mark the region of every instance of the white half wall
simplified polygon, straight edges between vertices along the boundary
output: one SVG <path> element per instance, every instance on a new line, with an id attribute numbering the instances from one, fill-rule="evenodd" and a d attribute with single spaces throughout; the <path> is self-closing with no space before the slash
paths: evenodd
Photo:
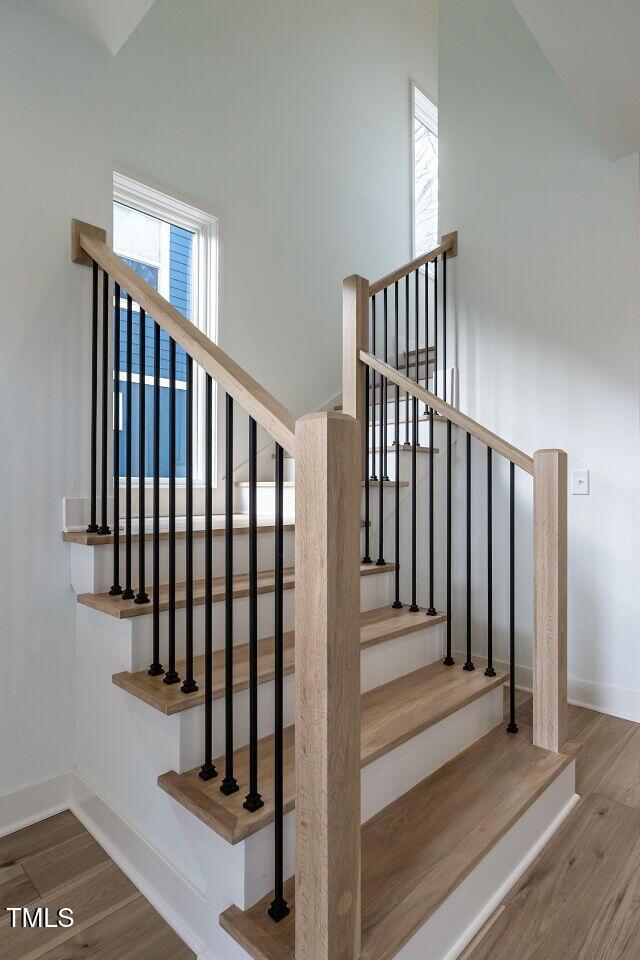
<path id="1" fill-rule="evenodd" d="M 569 669 L 570 689 L 588 691 L 582 700 L 601 704 L 603 690 L 609 711 L 626 714 L 640 689 L 640 648 L 638 644 L 640 559 L 637 544 L 640 521 L 640 330 L 638 305 L 638 156 L 612 163 L 576 110 L 561 83 L 509 0 L 449 0 L 440 6 L 439 91 L 441 230 L 460 230 L 460 255 L 455 268 L 455 365 L 460 368 L 460 408 L 527 452 L 555 446 L 568 451 L 569 467 L 591 470 L 591 495 L 569 497 Z M 531 635 L 530 480 L 518 475 L 516 541 L 519 546 L 516 601 L 518 661 L 527 667 Z M 474 447 L 478 473 L 474 484 L 473 597 L 474 646 L 482 650 L 486 634 L 485 453 Z M 505 586 L 508 521 L 506 474 L 497 464 L 494 491 L 494 583 L 499 591 L 497 658 L 505 660 L 507 600 Z M 465 592 L 457 590 L 454 616 L 465 628 Z M 612 704 L 614 690 L 624 691 L 624 703 Z"/>
<path id="2" fill-rule="evenodd" d="M 2 503 L 0 511 L 0 599 L 2 604 L 0 698 L 0 792 L 71 768 L 74 759 L 75 601 L 69 579 L 69 550 L 60 538 L 62 497 L 88 489 L 89 408 L 79 400 L 89 397 L 90 273 L 70 261 L 70 220 L 74 216 L 94 223 L 110 223 L 112 151 L 109 55 L 62 23 L 23 1 L 7 0 L 0 5 L 0 116 L 3 134 L 0 156 L 0 185 L 4 241 L 0 267 L 2 302 L 0 365 L 0 435 L 2 439 Z"/>

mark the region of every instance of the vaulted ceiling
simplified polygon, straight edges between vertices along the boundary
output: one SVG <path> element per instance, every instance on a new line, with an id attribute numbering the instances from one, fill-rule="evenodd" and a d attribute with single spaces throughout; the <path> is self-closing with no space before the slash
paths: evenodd
<path id="1" fill-rule="evenodd" d="M 599 136 L 611 159 L 618 159 L 640 150 L 640 0 L 513 0 L 515 6 L 580 111 Z"/>
<path id="2" fill-rule="evenodd" d="M 102 47 L 107 49 L 114 56 L 137 26 L 156 0 L 34 0 L 36 5 L 58 19 L 64 20 Z"/>

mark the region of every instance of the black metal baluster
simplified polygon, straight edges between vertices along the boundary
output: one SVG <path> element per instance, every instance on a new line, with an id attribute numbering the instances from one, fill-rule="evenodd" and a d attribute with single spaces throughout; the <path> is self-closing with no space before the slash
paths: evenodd
<path id="1" fill-rule="evenodd" d="M 394 435 L 395 457 L 395 567 L 394 575 L 395 583 L 395 596 L 393 608 L 398 609 L 402 607 L 400 599 L 400 483 L 399 475 L 400 471 L 399 411 L 400 387 L 395 384 L 395 428 Z M 398 280 L 395 284 L 395 367 L 399 370 L 399 293 Z"/>
<path id="2" fill-rule="evenodd" d="M 371 392 L 367 399 L 367 407 L 371 406 L 372 412 L 371 460 L 370 473 L 370 479 L 377 482 L 376 467 L 376 374 L 375 370 L 370 369 L 371 385 Z M 374 357 L 376 353 L 376 300 L 375 295 L 371 298 L 372 310 L 372 332 L 371 343 Z"/>
<path id="3" fill-rule="evenodd" d="M 175 628 L 176 624 L 176 345 L 174 340 L 170 338 L 169 351 L 169 513 L 168 536 L 168 668 L 163 679 L 164 684 L 174 684 L 180 681 L 176 666 Z"/>
<path id="4" fill-rule="evenodd" d="M 185 541 L 186 551 L 185 574 L 185 598 L 186 602 L 185 633 L 185 678 L 180 691 L 186 694 L 196 692 L 198 688 L 193 676 L 193 359 L 187 354 L 186 361 L 187 380 L 186 389 L 186 501 L 186 534 Z"/>
<path id="5" fill-rule="evenodd" d="M 447 492 L 446 496 L 447 502 L 447 548 L 446 552 L 447 582 L 446 598 L 447 608 L 446 639 L 446 654 L 444 660 L 445 665 L 453 665 L 455 661 L 452 656 L 452 636 L 451 632 L 452 614 L 452 462 L 451 451 L 452 429 L 451 421 L 447 419 L 447 456 L 446 479 Z"/>
<path id="6" fill-rule="evenodd" d="M 125 442 L 126 464 L 125 497 L 125 585 L 122 595 L 123 599 L 133 599 L 135 595 L 132 586 L 132 440 L 133 434 L 132 411 L 132 370 L 133 366 L 132 353 L 133 349 L 132 342 L 133 325 L 131 296 L 127 294 L 127 320 L 126 337 L 127 359 L 126 386 L 126 433 Z"/>
<path id="7" fill-rule="evenodd" d="M 386 474 L 386 392 L 385 377 L 380 375 L 380 416 L 379 471 L 380 475 L 378 505 L 378 558 L 375 565 L 381 566 L 385 565 L 384 552 L 384 480 L 387 479 Z M 383 301 L 383 328 L 384 342 L 383 353 L 386 359 L 387 348 L 386 344 L 387 338 L 387 291 L 385 287 Z M 375 307 L 375 295 L 372 301 Z"/>
<path id="8" fill-rule="evenodd" d="M 492 590 L 492 448 L 487 446 L 487 667 L 484 674 L 489 677 L 496 677 L 496 672 L 493 666 L 493 613 Z"/>
<path id="9" fill-rule="evenodd" d="M 145 481 L 146 477 L 145 462 L 146 428 L 145 405 L 146 346 L 146 315 L 144 309 L 140 307 L 140 322 L 139 377 L 139 413 L 138 436 L 139 448 L 138 452 L 139 464 L 138 500 L 139 504 L 139 548 L 138 552 L 139 568 L 139 581 L 138 592 L 134 600 L 135 604 L 145 604 L 150 602 L 145 586 Z"/>
<path id="10" fill-rule="evenodd" d="M 234 748 L 233 725 L 234 714 L 233 705 L 233 549 L 234 545 L 233 510 L 233 421 L 233 398 L 226 393 L 225 482 L 225 776 L 220 786 L 221 793 L 229 795 L 240 790 L 234 775 L 233 752 Z"/>
<path id="11" fill-rule="evenodd" d="M 438 258 L 436 257 L 434 264 L 434 359 L 434 378 L 433 393 L 438 397 L 438 308 Z"/>
<path id="12" fill-rule="evenodd" d="M 415 381 L 417 385 L 419 382 L 419 361 L 420 357 L 419 344 L 419 269 L 415 271 L 415 301 L 414 310 L 415 316 L 414 320 L 415 330 Z M 414 422 L 414 431 L 417 431 L 418 421 Z"/>
<path id="13" fill-rule="evenodd" d="M 428 287 L 429 273 L 428 275 L 429 265 L 425 263 L 425 278 L 424 291 L 425 305 L 424 309 L 425 319 L 424 327 L 425 331 L 425 359 L 424 386 L 427 391 L 429 387 L 428 381 L 429 377 L 429 300 Z M 428 404 L 425 404 L 424 415 L 428 414 L 429 410 Z"/>
<path id="14" fill-rule="evenodd" d="M 409 612 L 417 612 L 419 608 L 417 602 L 417 432 L 418 400 L 414 396 L 412 400 L 413 416 L 413 429 L 411 477 L 411 500 L 412 520 L 411 535 L 412 539 L 411 552 L 411 573 L 412 601 Z"/>
<path id="15" fill-rule="evenodd" d="M 205 706 L 204 761 L 198 776 L 206 781 L 218 776 L 213 761 L 212 730 L 213 716 L 213 633 L 212 614 L 213 596 L 212 592 L 213 558 L 212 515 L 213 508 L 212 497 L 212 482 L 213 478 L 212 461 L 212 413 L 213 401 L 212 378 L 206 373 L 205 406 L 205 556 L 205 583 L 204 596 L 205 606 L 204 617 L 205 621 L 204 632 L 205 666 Z"/>
<path id="16" fill-rule="evenodd" d="M 148 673 L 153 676 L 163 675 L 164 670 L 160 660 L 160 476 L 160 325 L 155 321 L 154 326 L 154 380 L 153 393 L 154 397 L 153 414 L 153 534 L 152 555 L 152 607 L 153 658 Z M 141 549 L 144 549 L 144 542 L 141 540 Z"/>
<path id="17" fill-rule="evenodd" d="M 429 459 L 429 527 L 428 531 L 429 543 L 429 607 L 426 613 L 430 616 L 435 616 L 437 612 L 435 607 L 434 598 L 434 412 L 431 406 L 429 414 L 429 444 L 430 448 L 428 453 Z"/>
<path id="18" fill-rule="evenodd" d="M 380 479 L 387 481 L 389 480 L 387 465 L 388 409 L 388 383 L 387 378 L 381 376 L 381 409 L 382 413 L 381 422 L 381 447 L 383 450 L 383 471 Z M 388 294 L 388 288 L 385 287 L 383 297 L 383 327 L 384 347 L 383 354 L 384 362 L 388 363 L 388 312 L 387 308 Z"/>
<path id="19" fill-rule="evenodd" d="M 409 328 L 410 306 L 410 281 L 408 273 L 405 279 L 405 375 L 409 379 Z M 406 391 L 405 400 L 405 445 L 410 445 L 409 420 L 409 401 L 410 395 Z"/>
<path id="20" fill-rule="evenodd" d="M 101 523 L 98 529 L 98 535 L 107 535 L 111 532 L 108 523 L 108 424 L 109 398 L 109 275 L 103 271 L 102 335 L 102 369 L 101 373 L 102 399 L 101 438 Z"/>
<path id="21" fill-rule="evenodd" d="M 257 610 L 257 429 L 255 420 L 249 417 L 249 599 L 250 605 L 249 668 L 249 731 L 250 735 L 249 792 L 246 796 L 243 806 L 252 813 L 264 805 L 258 789 L 258 663 Z"/>
<path id="22" fill-rule="evenodd" d="M 92 306 L 91 361 L 91 411 L 90 434 L 90 522 L 87 528 L 88 533 L 98 533 L 97 514 L 97 418 L 98 360 L 97 356 L 98 342 L 98 265 L 94 260 L 92 266 Z"/>
<path id="23" fill-rule="evenodd" d="M 283 892 L 283 818 L 284 814 L 283 795 L 283 678 L 284 674 L 283 649 L 283 451 L 280 445 L 275 444 L 275 475 L 275 558 L 274 677 L 275 716 L 274 733 L 274 837 L 275 841 L 274 860 L 275 895 L 268 912 L 269 916 L 277 923 L 290 913 Z"/>
<path id="24" fill-rule="evenodd" d="M 120 285 L 116 282 L 114 288 L 115 307 L 114 311 L 113 398 L 113 540 L 113 583 L 108 594 L 112 596 L 122 595 L 122 588 L 120 584 L 120 478 Z"/>
<path id="25" fill-rule="evenodd" d="M 509 709 L 509 723 L 506 731 L 514 734 L 518 732 L 518 728 L 515 718 L 515 590 L 514 586 L 515 576 L 515 467 L 511 461 L 509 465 L 510 477 L 510 527 L 509 550 L 510 588 L 509 654 L 510 660 L 510 686 Z"/>
<path id="26" fill-rule="evenodd" d="M 369 367 L 365 365 L 364 383 L 365 387 L 365 402 L 364 413 L 366 424 L 364 439 L 364 525 L 364 556 L 361 563 L 372 564 L 370 553 L 370 488 L 369 447 L 370 431 L 375 431 L 375 420 L 372 416 L 372 408 L 370 404 Z"/>
<path id="27" fill-rule="evenodd" d="M 472 633 L 471 584 L 471 434 L 467 431 L 466 438 L 466 552 L 466 607 L 467 619 L 466 632 L 467 636 L 466 643 L 466 661 L 463 668 L 466 672 L 476 669 L 472 660 Z"/>
<path id="28" fill-rule="evenodd" d="M 447 254 L 445 250 L 442 255 L 442 345 L 443 349 L 442 353 L 443 357 L 443 398 L 446 403 L 447 399 Z"/>

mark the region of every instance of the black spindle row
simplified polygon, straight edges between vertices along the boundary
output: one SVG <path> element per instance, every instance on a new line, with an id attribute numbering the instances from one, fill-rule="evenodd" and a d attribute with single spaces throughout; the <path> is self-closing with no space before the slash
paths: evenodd
<path id="1" fill-rule="evenodd" d="M 199 691 L 196 676 L 194 604 L 204 601 L 204 625 L 202 633 L 204 702 L 203 759 L 199 774 L 206 782 L 219 776 L 214 757 L 214 652 L 213 645 L 214 583 L 213 489 L 214 385 L 211 376 L 205 373 L 204 444 L 204 578 L 201 597 L 197 596 L 194 575 L 194 413 L 195 375 L 193 359 L 185 353 L 186 380 L 184 393 L 185 477 L 185 583 L 177 583 L 177 538 L 178 412 L 177 343 L 168 337 L 168 418 L 162 423 L 162 332 L 159 322 L 152 321 L 153 336 L 148 335 L 146 310 L 138 306 L 139 326 L 137 423 L 134 418 L 134 301 L 119 283 L 114 283 L 112 302 L 110 277 L 103 271 L 100 292 L 100 266 L 94 261 L 92 272 L 91 345 L 90 505 L 89 535 L 105 536 L 112 533 L 108 523 L 108 477 L 109 403 L 113 401 L 112 472 L 113 494 L 113 580 L 109 596 L 138 605 L 151 604 L 152 648 L 148 674 L 166 684 L 181 683 L 180 691 L 189 696 Z M 283 701 L 284 657 L 283 639 L 284 553 L 283 491 L 284 485 L 284 450 L 275 444 L 274 638 L 275 730 L 274 736 L 275 896 L 268 913 L 277 922 L 290 912 L 283 892 L 284 870 L 283 843 L 284 792 Z M 234 773 L 234 400 L 226 393 L 224 552 L 224 768 L 219 789 L 225 797 L 242 789 Z M 257 422 L 249 416 L 249 775 L 244 807 L 252 813 L 266 804 L 261 794 L 258 734 L 259 639 L 258 624 Z M 164 594 L 161 582 L 161 438 L 163 427 L 168 435 L 168 582 Z M 179 672 L 176 654 L 176 609 L 184 607 L 185 659 Z M 146 363 L 153 361 L 152 411 L 148 429 L 146 402 Z M 113 391 L 110 397 L 109 314 L 113 302 Z M 166 671 L 162 661 L 162 613 L 167 611 Z M 151 583 L 148 593 L 145 570 L 146 544 L 151 539 Z M 133 586 L 132 543 L 138 540 L 137 591 Z M 136 479 L 138 505 L 137 538 L 133 531 L 133 483 Z M 145 492 L 149 481 L 152 493 L 150 527 L 147 531 Z M 386 475 L 386 448 L 380 441 L 380 476 Z M 124 587 L 120 582 L 120 552 L 124 539 Z M 132 477 L 137 429 L 137 478 Z M 124 485 L 124 517 L 121 517 L 120 485 Z M 121 380 L 124 406 L 120 408 Z"/>
<path id="2" fill-rule="evenodd" d="M 435 545 L 435 425 L 438 420 L 446 420 L 445 493 L 446 555 L 444 559 L 446 606 L 446 647 L 443 664 L 454 665 L 452 652 L 453 494 L 452 422 L 426 403 L 420 416 L 417 397 L 397 384 L 390 396 L 388 377 L 366 365 L 365 386 L 367 428 L 364 432 L 364 563 L 371 563 L 371 483 L 377 484 L 378 500 L 377 524 L 378 554 L 377 564 L 384 564 L 384 528 L 385 518 L 383 481 L 387 481 L 388 450 L 394 451 L 393 499 L 395 583 L 393 609 L 402 608 L 400 571 L 401 539 L 400 452 L 404 450 L 410 455 L 409 478 L 410 537 L 409 612 L 419 614 L 418 595 L 418 453 L 425 452 L 429 458 L 426 541 L 428 559 L 426 616 L 438 616 L 435 600 L 435 575 L 437 560 Z M 447 403 L 447 255 L 445 250 L 429 265 L 411 272 L 371 296 L 370 342 L 373 355 L 391 366 Z M 472 500 L 473 486 L 471 433 L 465 432 L 465 558 L 466 652 L 463 669 L 469 672 L 475 670 L 472 651 Z M 509 653 L 510 699 L 508 731 L 514 733 L 518 730 L 515 718 L 515 559 L 514 464 L 510 462 L 509 606 Z M 486 677 L 496 677 L 493 657 L 493 450 L 487 446 L 487 656 Z M 429 437 L 427 448 L 420 444 L 422 421 Z M 390 298 L 393 298 L 393 324 L 389 325 Z M 382 323 L 376 300 L 382 294 Z M 387 443 L 390 429 L 393 433 L 393 445 Z M 404 316 L 404 331 L 399 320 Z M 390 417 L 389 404 L 394 407 Z"/>

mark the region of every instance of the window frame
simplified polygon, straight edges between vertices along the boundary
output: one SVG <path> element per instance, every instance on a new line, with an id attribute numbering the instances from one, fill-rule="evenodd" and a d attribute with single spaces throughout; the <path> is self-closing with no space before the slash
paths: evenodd
<path id="1" fill-rule="evenodd" d="M 411 160 L 411 173 L 410 177 L 411 191 L 411 246 L 413 259 L 418 256 L 416 244 L 416 198 L 415 183 L 416 147 L 414 126 L 416 118 L 438 139 L 438 107 L 436 102 L 430 98 L 418 84 L 411 80 L 411 105 L 410 128 L 411 148 L 410 152 Z M 438 197 L 438 228 L 439 226 L 439 195 Z"/>
<path id="2" fill-rule="evenodd" d="M 168 228 L 160 230 L 163 249 L 159 266 L 158 291 L 169 300 L 169 269 L 162 270 L 162 255 L 168 253 L 169 235 L 169 223 L 194 233 L 194 248 L 192 260 L 193 322 L 216 344 L 218 336 L 219 263 L 219 221 L 217 217 L 119 170 L 113 172 L 113 201 L 132 208 L 160 220 Z M 194 483 L 200 486 L 205 482 L 205 438 L 204 434 L 206 389 L 205 372 L 195 363 L 194 370 L 194 436 L 196 440 L 194 452 Z M 212 421 L 214 430 L 213 444 L 213 487 L 218 485 L 217 427 L 218 419 L 218 388 L 214 380 Z M 145 376 L 145 383 L 153 385 L 153 377 Z M 183 478 L 176 480 L 176 486 L 185 486 Z M 160 478 L 161 485 L 168 486 L 168 478 Z M 146 477 L 146 485 L 150 485 L 152 477 Z M 132 382 L 136 382 L 136 375 L 132 375 Z M 114 243 L 114 252 L 120 253 Z M 132 256 L 131 251 L 122 255 Z"/>

